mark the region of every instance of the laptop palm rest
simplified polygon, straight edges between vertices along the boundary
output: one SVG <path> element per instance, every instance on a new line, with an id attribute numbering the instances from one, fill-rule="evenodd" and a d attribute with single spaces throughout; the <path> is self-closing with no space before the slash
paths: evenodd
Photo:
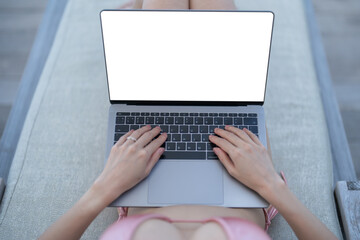
<path id="1" fill-rule="evenodd" d="M 205 204 L 220 205 L 224 203 L 223 180 L 223 169 L 220 162 L 214 160 L 188 160 L 184 161 L 178 160 L 160 160 L 154 168 L 149 177 L 148 200 L 149 204 L 162 204 L 166 205 L 179 204 Z"/>

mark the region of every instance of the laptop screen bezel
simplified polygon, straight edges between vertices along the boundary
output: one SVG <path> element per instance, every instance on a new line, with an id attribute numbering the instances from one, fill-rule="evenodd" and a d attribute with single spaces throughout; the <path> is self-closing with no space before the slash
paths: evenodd
<path id="1" fill-rule="evenodd" d="M 156 105 L 193 106 L 236 106 L 259 105 L 263 105 L 265 101 L 268 76 L 270 61 L 271 50 L 273 33 L 274 28 L 275 16 L 274 12 L 270 11 L 250 11 L 228 10 L 215 10 L 183 9 L 170 9 L 172 10 L 156 9 L 105 9 L 100 11 L 100 21 L 102 41 L 106 75 L 107 80 L 108 92 L 109 100 L 111 104 L 117 104 L 140 105 Z M 270 38 L 270 44 L 268 58 L 268 62 L 266 72 L 265 87 L 263 101 L 253 101 L 249 102 L 243 101 L 174 101 L 158 100 L 160 101 L 148 100 L 150 101 L 144 100 L 133 101 L 125 100 L 110 100 L 110 90 L 106 61 L 106 57 L 103 32 L 102 20 L 101 16 L 103 12 L 109 12 L 111 11 L 140 11 L 175 12 L 231 12 L 257 13 L 271 13 L 273 16 L 272 26 Z"/>

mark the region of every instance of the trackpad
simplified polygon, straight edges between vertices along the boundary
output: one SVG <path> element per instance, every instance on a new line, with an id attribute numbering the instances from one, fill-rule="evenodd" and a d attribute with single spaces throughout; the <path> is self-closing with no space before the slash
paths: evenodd
<path id="1" fill-rule="evenodd" d="M 219 205 L 223 204 L 224 199 L 223 188 L 223 176 L 221 164 L 216 161 L 209 161 L 205 163 L 204 160 L 187 162 L 181 161 L 168 161 L 160 160 L 152 171 L 149 177 L 149 183 L 148 202 L 151 204 L 162 204 L 166 205 L 177 204 L 206 204 Z"/>

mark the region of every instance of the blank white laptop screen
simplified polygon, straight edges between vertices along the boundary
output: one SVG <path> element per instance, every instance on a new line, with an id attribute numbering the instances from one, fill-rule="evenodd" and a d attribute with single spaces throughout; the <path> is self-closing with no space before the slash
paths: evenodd
<path id="1" fill-rule="evenodd" d="M 110 100 L 115 101 L 218 101 L 245 102 L 263 102 L 264 98 L 273 23 L 273 14 L 269 12 L 235 12 L 197 11 L 101 11 L 101 17 Z"/>

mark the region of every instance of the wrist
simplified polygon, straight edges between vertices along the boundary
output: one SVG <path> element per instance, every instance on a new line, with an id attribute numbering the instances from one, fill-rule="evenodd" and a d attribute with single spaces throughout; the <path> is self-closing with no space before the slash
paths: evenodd
<path id="1" fill-rule="evenodd" d="M 118 186 L 117 185 L 118 189 L 113 189 L 112 184 L 107 184 L 104 179 L 98 178 L 93 184 L 89 190 L 96 197 L 98 202 L 103 205 L 107 206 L 126 191 L 124 187 L 120 187 Z"/>
<path id="2" fill-rule="evenodd" d="M 266 183 L 258 192 L 263 198 L 271 204 L 275 206 L 277 201 L 278 203 L 278 199 L 281 198 L 282 194 L 283 193 L 288 189 L 286 183 L 281 179 L 279 175 L 278 175 L 271 181 L 267 181 Z"/>
<path id="3" fill-rule="evenodd" d="M 87 211 L 94 213 L 98 213 L 102 211 L 103 209 L 107 207 L 109 203 L 107 203 L 107 201 L 103 194 L 99 191 L 98 187 L 93 185 L 88 190 L 82 197 L 79 202 L 81 205 L 87 209 Z"/>

